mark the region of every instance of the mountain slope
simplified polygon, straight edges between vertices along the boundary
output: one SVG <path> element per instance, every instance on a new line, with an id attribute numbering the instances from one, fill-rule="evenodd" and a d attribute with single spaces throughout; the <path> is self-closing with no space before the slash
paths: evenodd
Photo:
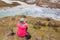
<path id="1" fill-rule="evenodd" d="M 51 26 L 46 25 L 49 22 L 48 19 L 39 18 L 37 17 L 37 18 L 34 18 L 29 16 L 25 16 L 23 15 L 21 16 L 21 15 L 17 15 L 17 16 L 5 17 L 5 18 L 2 18 L 0 19 L 0 40 L 6 40 L 7 39 L 7 40 L 23 40 L 23 39 L 20 39 L 20 37 L 17 37 L 17 35 L 16 34 L 13 36 L 12 35 L 9 35 L 11 33 L 11 31 L 13 29 L 13 31 L 16 33 L 17 32 L 17 26 L 16 27 L 17 23 L 21 17 L 24 17 L 25 18 L 25 22 L 27 22 L 28 23 L 28 32 L 31 34 L 32 38 L 30 40 L 37 40 L 38 39 L 38 40 L 42 40 L 43 39 L 43 40 L 60 40 L 60 27 L 57 26 L 57 27 L 52 26 L 52 25 L 57 25 L 58 23 L 60 23 L 60 21 L 54 21 L 54 20 L 50 20 L 50 22 L 53 22 L 51 24 L 52 24 Z M 55 22 L 56 24 L 54 24 Z M 7 36 L 8 34 L 9 36 Z M 56 29 L 57 29 L 57 30 Z M 25 39 L 24 40 L 25 40 Z"/>
<path id="2" fill-rule="evenodd" d="M 10 4 L 3 1 L 0 1 L 0 7 L 13 7 L 21 4 L 18 3 L 16 2 L 13 2 Z"/>
<path id="3" fill-rule="evenodd" d="M 44 7 L 56 8 L 60 8 L 60 0 L 11 0 L 14 1 L 20 1 L 24 2 L 28 4 L 36 4 L 37 6 Z"/>

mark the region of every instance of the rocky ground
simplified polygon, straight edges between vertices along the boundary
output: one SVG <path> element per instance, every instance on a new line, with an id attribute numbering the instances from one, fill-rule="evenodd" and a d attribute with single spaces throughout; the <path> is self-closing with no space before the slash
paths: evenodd
<path id="1" fill-rule="evenodd" d="M 40 7 L 45 7 L 45 8 L 59 8 L 60 9 L 60 1 L 56 0 L 56 1 L 52 1 L 52 0 L 11 0 L 11 1 L 21 1 L 27 3 L 27 4 L 36 4 L 37 6 L 40 6 Z M 2 1 L 2 0 L 0 1 L 0 7 L 9 6 L 11 7 L 11 6 L 16 6 L 20 4 L 16 2 L 14 2 L 12 4 L 8 4 L 8 3 L 4 2 L 5 0 Z M 10 0 L 9 1 L 10 1 Z M 2 4 L 2 5 L 1 5 Z"/>
<path id="2" fill-rule="evenodd" d="M 44 7 L 49 8 L 47 7 L 54 8 L 60 8 L 60 1 L 58 0 L 19 0 L 25 2 L 28 4 L 36 4 L 37 6 Z"/>
<path id="3" fill-rule="evenodd" d="M 38 18 L 40 17 L 34 18 L 29 16 L 21 15 L 15 15 L 17 16 L 12 16 L 8 17 L 0 18 L 0 40 L 7 40 L 5 39 L 10 40 L 19 40 L 19 39 L 16 35 L 16 34 L 13 36 L 12 35 L 8 36 L 7 35 L 11 33 L 12 29 L 14 29 L 12 30 L 16 33 L 17 29 L 17 26 L 16 25 L 20 18 L 24 17 L 25 18 L 25 22 L 27 22 L 29 27 L 28 26 L 28 31 L 31 35 L 33 37 L 29 40 L 60 40 L 60 21 L 57 21 L 52 19 L 46 18 Z M 25 40 L 24 37 L 23 39 Z M 21 38 L 21 40 L 22 40 L 22 39 Z"/>
<path id="4" fill-rule="evenodd" d="M 7 3 L 3 1 L 0 1 L 0 7 L 12 7 L 20 5 L 20 4 L 16 2 L 12 2 L 12 4 Z"/>

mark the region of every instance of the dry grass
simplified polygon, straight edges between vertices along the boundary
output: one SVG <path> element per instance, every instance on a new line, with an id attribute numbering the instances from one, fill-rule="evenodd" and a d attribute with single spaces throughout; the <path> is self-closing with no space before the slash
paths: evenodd
<path id="1" fill-rule="evenodd" d="M 26 19 L 24 20 L 28 23 L 29 29 L 28 27 L 28 31 L 32 36 L 33 37 L 29 40 L 60 40 L 60 27 L 57 28 L 58 31 L 56 33 L 55 30 L 54 31 L 53 26 L 49 27 L 48 25 L 44 25 L 47 24 L 49 21 L 47 19 L 39 18 L 27 17 L 23 15 L 24 16 L 18 15 L 15 16 L 2 18 L 0 20 L 0 40 L 3 40 L 4 38 L 4 40 L 9 37 L 9 40 L 20 40 L 16 35 L 12 36 L 5 37 L 12 31 L 10 29 L 14 28 L 13 29 L 13 30 L 16 34 L 17 28 L 17 26 L 16 25 L 20 18 L 23 17 Z M 43 24 L 39 22 L 44 22 L 46 24 Z M 54 22 L 58 23 L 56 22 L 60 23 L 60 22 L 56 21 Z M 55 20 L 51 20 L 51 22 L 53 21 Z M 36 27 L 36 28 L 33 27 L 37 26 Z M 38 23 L 37 24 L 37 22 L 38 22 Z M 38 28 L 39 27 L 41 28 Z M 22 39 L 21 38 L 21 40 L 22 40 Z M 25 39 L 24 38 L 24 40 L 25 40 Z"/>

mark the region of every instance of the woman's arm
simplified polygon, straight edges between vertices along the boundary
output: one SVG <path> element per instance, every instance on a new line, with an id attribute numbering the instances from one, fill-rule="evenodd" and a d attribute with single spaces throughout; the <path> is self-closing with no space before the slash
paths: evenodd
<path id="1" fill-rule="evenodd" d="M 26 33 L 28 29 L 29 28 L 26 28 Z"/>
<path id="2" fill-rule="evenodd" d="M 28 30 L 28 26 L 26 22 L 26 32 Z"/>

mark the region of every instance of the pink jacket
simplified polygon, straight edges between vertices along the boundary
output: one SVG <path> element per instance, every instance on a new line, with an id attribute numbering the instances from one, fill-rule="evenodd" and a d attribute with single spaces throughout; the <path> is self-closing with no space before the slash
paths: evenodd
<path id="1" fill-rule="evenodd" d="M 27 34 L 26 29 L 28 27 L 26 23 L 25 22 L 23 26 L 22 23 L 18 22 L 17 26 L 18 28 L 17 32 L 17 36 L 23 37 Z"/>

